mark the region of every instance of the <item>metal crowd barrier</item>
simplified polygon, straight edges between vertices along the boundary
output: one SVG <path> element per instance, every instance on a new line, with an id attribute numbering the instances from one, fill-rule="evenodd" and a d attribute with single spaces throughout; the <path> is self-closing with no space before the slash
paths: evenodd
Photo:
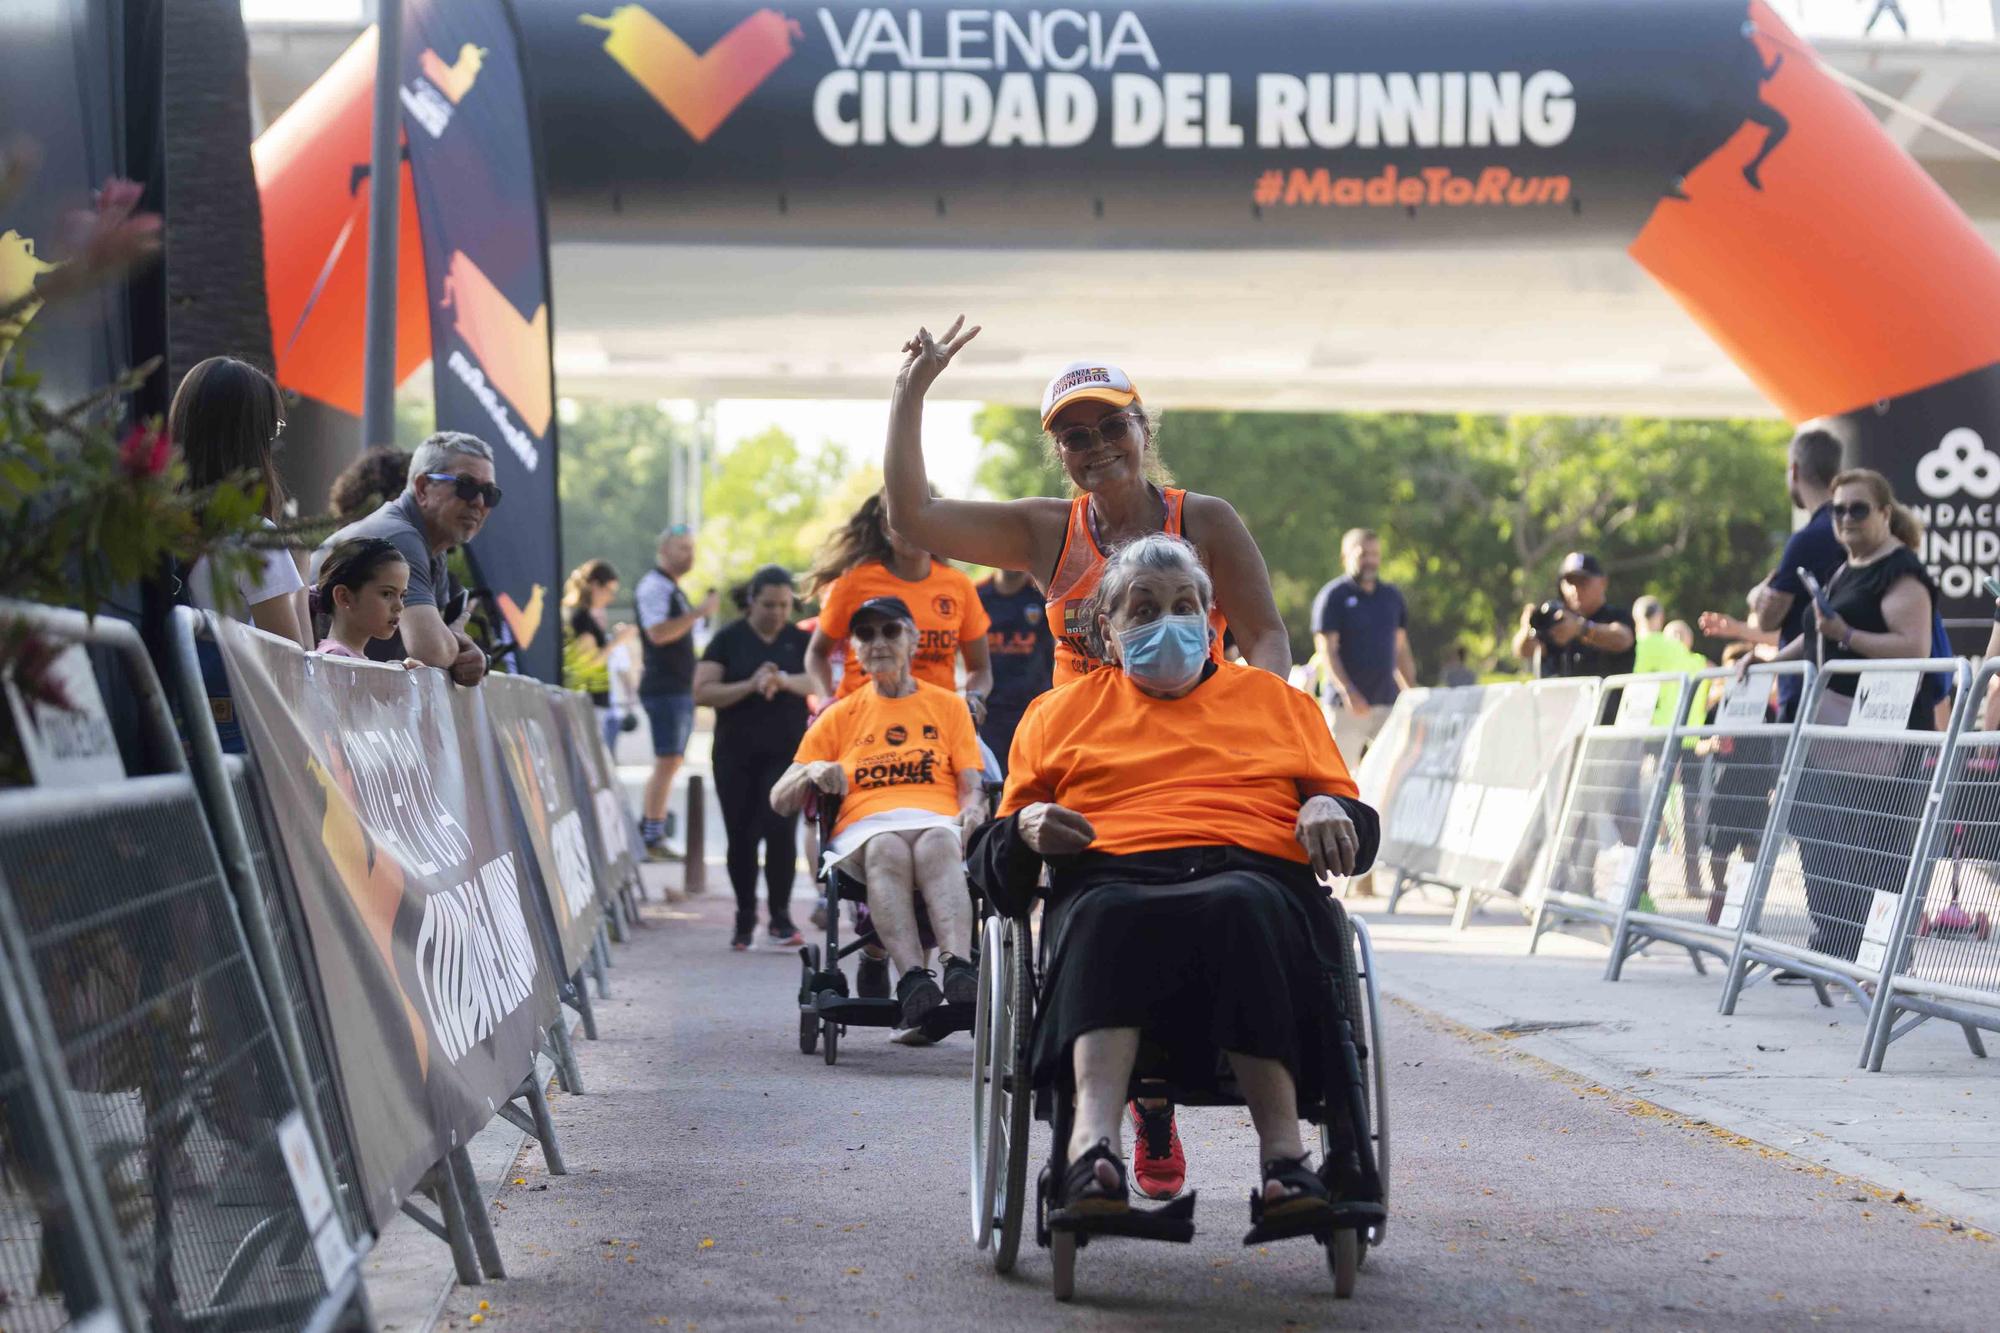
<path id="1" fill-rule="evenodd" d="M 1585 733 L 1571 773 L 1568 791 L 1540 880 L 1529 950 L 1535 952 L 1543 933 L 1577 923 L 1597 926 L 1615 939 L 1626 905 L 1637 901 L 1647 871 L 1643 851 L 1650 847 L 1669 788 L 1670 743 L 1689 710 L 1692 692 L 1685 674 L 1618 675 L 1605 679 L 1598 702 L 1598 720 Z M 1669 721 L 1656 722 L 1656 706 L 1667 689 L 1677 690 Z M 1702 966 L 1697 951 L 1689 949 L 1698 969 Z"/>
<path id="2" fill-rule="evenodd" d="M 1560 809 L 1577 737 L 1599 694 L 1596 679 L 1566 679 L 1402 693 L 1379 739 L 1360 763 L 1356 777 L 1364 795 L 1383 813 L 1384 839 L 1376 864 L 1393 876 L 1386 909 L 1393 913 L 1410 889 L 1443 889 L 1454 901 L 1453 929 L 1464 929 L 1473 911 L 1490 898 L 1518 902 L 1532 881 Z"/>
<path id="3" fill-rule="evenodd" d="M 64 1270 L 61 1291 L 93 1289 L 126 1328 L 329 1327 L 365 1309 L 354 1242 L 332 1196 L 329 1164 L 277 1013 L 267 1002 L 256 946 L 248 939 L 156 676 L 137 635 L 123 624 L 19 603 L 0 603 L 0 622 L 67 643 L 111 650 L 136 706 L 141 746 L 156 772 L 0 792 L 0 951 L 10 975 L 9 1031 L 22 1067 L 44 1075 L 12 1080 L 7 1142 L 21 1135 L 55 1158 L 53 1182 L 81 1188 L 68 1207 L 34 1208 L 47 1258 Z M 15 1108 L 34 1108 L 36 1088 L 56 1118 L 14 1125 Z"/>
<path id="4" fill-rule="evenodd" d="M 1941 808 L 1952 754 L 1968 706 L 1970 672 L 1961 659 L 1841 661 L 1824 666 L 1805 699 L 1797 743 L 1771 812 L 1721 1000 L 1720 1013 L 1732 1014 L 1746 986 L 1785 971 L 1809 979 L 1822 1005 L 1830 1005 L 1828 985 L 1843 987 L 1875 1020 L 1873 1000 L 1897 965 L 1905 920 L 1931 867 L 1928 852 Z M 1949 673 L 1956 691 L 1950 721 L 1943 732 L 1908 727 L 1923 675 Z"/>
<path id="5" fill-rule="evenodd" d="M 1615 924 L 1606 980 L 1619 980 L 1625 960 L 1654 940 L 1684 948 L 1696 959 L 1705 952 L 1726 963 L 1734 952 L 1743 906 L 1767 838 L 1772 803 L 1798 744 L 1798 724 L 1774 722 L 1773 689 L 1782 676 L 1799 679 L 1801 696 L 1809 695 L 1815 670 L 1809 662 L 1758 665 L 1740 682 L 1733 668 L 1712 668 L 1691 675 L 1688 703 L 1668 740 L 1652 799 L 1656 814 L 1640 844 Z M 1713 722 L 1705 705 L 1715 702 Z"/>
<path id="6" fill-rule="evenodd" d="M 2000 1031 L 2000 942 L 1993 930 L 2000 917 L 2000 728 L 1984 723 L 1984 700 L 2000 678 L 2000 662 L 1989 660 L 1978 672 L 1961 705 L 1958 729 L 1944 761 L 1944 798 L 1908 887 L 1899 899 L 1865 1049 L 1866 1067 L 1879 1072 L 1891 1043 L 1933 1017 L 1959 1023 L 1975 1056 L 1986 1055 L 1977 1030 Z"/>

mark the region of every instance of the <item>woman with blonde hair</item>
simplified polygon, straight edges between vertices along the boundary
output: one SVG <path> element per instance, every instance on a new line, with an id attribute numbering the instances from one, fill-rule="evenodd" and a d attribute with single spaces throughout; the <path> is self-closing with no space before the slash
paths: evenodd
<path id="1" fill-rule="evenodd" d="M 605 611 L 618 592 L 620 581 L 616 568 L 602 558 L 586 561 L 571 572 L 565 582 L 561 602 L 564 616 L 563 637 L 563 684 L 567 689 L 588 691 L 608 749 L 615 745 L 619 720 L 612 706 L 608 656 L 612 635 Z"/>

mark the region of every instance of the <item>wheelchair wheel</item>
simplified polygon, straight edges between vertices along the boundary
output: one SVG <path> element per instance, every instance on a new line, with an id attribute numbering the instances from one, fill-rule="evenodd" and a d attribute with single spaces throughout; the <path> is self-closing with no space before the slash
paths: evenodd
<path id="1" fill-rule="evenodd" d="M 969 1190 L 974 1247 L 987 1250 L 992 1236 L 1001 1165 L 998 1123 L 1002 1114 L 1004 1067 L 999 1052 L 1005 1048 L 1006 1016 L 1003 950 L 993 942 L 1004 925 L 999 918 L 990 916 L 983 921 L 975 1018 L 972 1034 L 973 1053 L 972 1072 L 973 1107 L 969 1161 L 970 1173 Z"/>
<path id="2" fill-rule="evenodd" d="M 809 1011 L 801 1011 L 799 1027 L 799 1049 L 802 1054 L 809 1055 L 815 1052 L 818 1044 L 820 1020 L 817 1015 Z"/>
<path id="3" fill-rule="evenodd" d="M 1375 1144 L 1376 1163 L 1384 1208 L 1391 1202 L 1391 1140 L 1388 1108 L 1388 1078 L 1379 979 L 1369 931 L 1364 920 L 1349 918 L 1355 941 L 1363 998 L 1366 1009 L 1369 1052 L 1367 1083 L 1371 1129 Z M 1359 1258 L 1365 1262 L 1367 1248 L 1381 1245 L 1386 1235 L 1387 1217 L 1370 1228 Z"/>
<path id="4" fill-rule="evenodd" d="M 1327 1261 L 1333 1278 L 1335 1296 L 1341 1299 L 1351 1298 L 1356 1286 L 1363 1243 L 1355 1230 L 1341 1230 L 1333 1234 L 1326 1244 Z"/>
<path id="5" fill-rule="evenodd" d="M 838 1047 L 839 1025 L 831 1019 L 822 1019 L 824 1044 L 823 1049 L 823 1057 L 825 1065 L 832 1066 L 836 1064 Z"/>
<path id="6" fill-rule="evenodd" d="M 1029 962 L 1030 932 L 1023 926 L 1009 921 L 1004 938 L 1006 1021 L 1003 1031 L 1007 1061 L 1002 1103 L 1005 1114 L 995 1122 L 1005 1129 L 1005 1164 L 994 1218 L 998 1232 L 994 1249 L 994 1266 L 997 1273 L 1012 1272 L 1018 1254 L 1024 1222 L 1033 1099 L 1030 1044 L 1033 1000 Z"/>

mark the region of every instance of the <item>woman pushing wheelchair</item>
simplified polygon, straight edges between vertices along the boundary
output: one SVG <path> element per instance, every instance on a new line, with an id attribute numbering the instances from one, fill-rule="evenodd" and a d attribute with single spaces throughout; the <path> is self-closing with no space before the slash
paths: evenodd
<path id="1" fill-rule="evenodd" d="M 1309 1222 L 1359 1190 L 1353 1150 L 1315 1170 L 1300 1137 L 1300 1105 L 1333 1102 L 1352 1069 L 1334 1068 L 1341 1005 L 1331 984 L 1347 944 L 1341 917 L 1317 877 L 1358 873 L 1372 862 L 1380 835 L 1376 813 L 1362 802 L 1313 701 L 1268 672 L 1212 660 L 1212 583 L 1193 546 L 1159 533 L 1132 541 L 1107 558 L 1094 610 L 1103 654 L 1120 669 L 1096 672 L 1034 701 L 1016 732 L 1000 818 L 979 833 L 970 863 L 974 879 L 996 905 L 1021 911 L 1049 868 L 1045 958 L 1030 1053 L 1037 1087 L 1075 1087 L 1073 1127 L 1048 1201 L 1069 1217 L 1124 1214 L 1130 1206 L 1120 1133 L 1142 1042 L 1177 1087 L 1213 1084 L 1215 1051 L 1224 1052 L 1259 1136 L 1261 1219 Z"/>

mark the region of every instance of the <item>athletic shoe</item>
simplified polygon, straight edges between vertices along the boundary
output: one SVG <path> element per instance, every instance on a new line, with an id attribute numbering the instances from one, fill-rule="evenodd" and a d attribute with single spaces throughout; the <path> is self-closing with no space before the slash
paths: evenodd
<path id="1" fill-rule="evenodd" d="M 922 1027 L 905 1027 L 893 1030 L 890 1039 L 893 1043 L 908 1047 L 918 1048 L 932 1046 L 936 1040 Z"/>
<path id="2" fill-rule="evenodd" d="M 864 954 L 857 967 L 857 997 L 867 999 L 887 999 L 890 995 L 889 965 L 887 960 L 869 957 Z"/>
<path id="3" fill-rule="evenodd" d="M 731 946 L 733 950 L 739 952 L 747 951 L 752 947 L 753 935 L 752 931 L 737 931 L 733 936 Z"/>
<path id="4" fill-rule="evenodd" d="M 768 935 L 772 946 L 784 948 L 797 947 L 803 944 L 803 936 L 793 924 L 787 922 L 770 925 Z"/>
<path id="5" fill-rule="evenodd" d="M 946 1001 L 932 969 L 918 968 L 904 973 L 898 981 L 896 988 L 896 996 L 901 1006 L 901 1025 L 906 1028 L 919 1027 L 930 1014 Z"/>
<path id="6" fill-rule="evenodd" d="M 976 1003 L 978 991 L 978 967 L 968 960 L 954 956 L 945 960 L 942 991 L 946 1002 L 955 1005 L 966 1005 Z"/>
<path id="7" fill-rule="evenodd" d="M 1186 1164 L 1172 1105 L 1150 1110 L 1135 1100 L 1128 1104 L 1134 1127 L 1133 1174 L 1140 1191 L 1152 1199 L 1171 1199 L 1185 1187 Z"/>

